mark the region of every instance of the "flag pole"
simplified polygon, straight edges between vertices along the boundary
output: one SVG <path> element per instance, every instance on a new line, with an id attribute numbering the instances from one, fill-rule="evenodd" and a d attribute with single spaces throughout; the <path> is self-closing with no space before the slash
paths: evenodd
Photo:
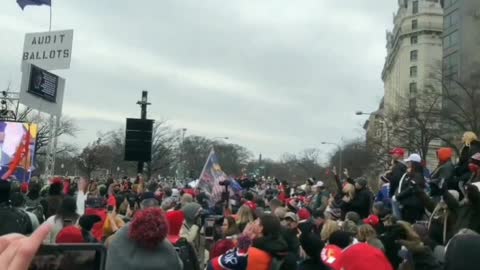
<path id="1" fill-rule="evenodd" d="M 51 32 L 52 22 L 52 4 L 50 1 L 50 13 L 49 28 L 49 32 Z"/>

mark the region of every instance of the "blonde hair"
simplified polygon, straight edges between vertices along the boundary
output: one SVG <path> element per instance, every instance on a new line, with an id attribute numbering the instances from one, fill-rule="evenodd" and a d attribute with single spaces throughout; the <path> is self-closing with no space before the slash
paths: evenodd
<path id="1" fill-rule="evenodd" d="M 466 131 L 468 132 L 465 132 L 462 139 L 465 146 L 470 147 L 472 141 L 478 140 L 477 136 L 474 132 L 470 131 Z"/>
<path id="2" fill-rule="evenodd" d="M 248 223 L 253 221 L 254 220 L 252 211 L 248 206 L 244 205 L 240 207 L 238 211 L 238 222 L 236 223 Z"/>
<path id="3" fill-rule="evenodd" d="M 376 232 L 372 226 L 368 224 L 364 224 L 358 227 L 357 239 L 361 242 L 366 242 L 371 239 L 376 238 L 377 236 Z"/>
<path id="4" fill-rule="evenodd" d="M 350 198 L 353 198 L 355 195 L 355 186 L 349 183 L 346 183 L 342 189 L 343 192 L 347 194 Z"/>
<path id="5" fill-rule="evenodd" d="M 322 242 L 323 241 L 328 241 L 329 237 L 335 232 L 340 230 L 339 226 L 338 226 L 337 222 L 336 222 L 332 220 L 326 220 L 324 224 L 320 234 Z"/>
<path id="6" fill-rule="evenodd" d="M 187 193 L 183 194 L 181 198 L 181 202 L 180 202 L 182 206 L 187 205 L 185 204 L 193 202 L 193 196 L 190 194 Z"/>

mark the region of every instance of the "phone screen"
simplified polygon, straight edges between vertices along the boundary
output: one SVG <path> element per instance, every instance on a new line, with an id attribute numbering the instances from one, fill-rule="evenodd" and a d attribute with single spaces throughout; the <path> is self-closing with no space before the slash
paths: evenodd
<path id="1" fill-rule="evenodd" d="M 106 252 L 104 246 L 97 244 L 79 244 L 77 245 L 42 245 L 37 253 L 28 269 L 31 270 L 103 270 L 105 265 L 105 260 Z"/>
<path id="2" fill-rule="evenodd" d="M 206 218 L 205 223 L 205 238 L 208 239 L 212 239 L 214 235 L 214 231 L 215 219 L 210 218 Z"/>

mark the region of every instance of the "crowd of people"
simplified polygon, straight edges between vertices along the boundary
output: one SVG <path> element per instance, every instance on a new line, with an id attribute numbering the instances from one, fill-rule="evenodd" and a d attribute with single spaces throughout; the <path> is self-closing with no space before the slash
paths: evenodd
<path id="1" fill-rule="evenodd" d="M 375 269 L 469 270 L 479 268 L 476 259 L 480 258 L 480 143 L 475 134 L 468 132 L 463 136 L 463 145 L 457 162 L 453 160 L 454 151 L 448 147 L 437 150 L 438 166 L 432 173 L 428 172 L 420 155 L 412 153 L 406 158 L 405 149 L 395 148 L 390 152 L 392 160 L 390 169 L 380 176 L 376 195 L 368 181 L 362 178 L 351 179 L 347 170 L 337 173 L 334 169 L 331 179 L 318 180 L 312 177 L 301 185 L 293 186 L 287 180 L 267 179 L 239 179 L 242 190 L 238 192 L 229 191 L 227 182 L 221 201 L 212 201 L 211 195 L 187 185 L 180 187 L 153 180 L 145 181 L 140 174 L 135 181 L 109 179 L 105 182 L 91 181 L 81 177 L 73 179 L 55 178 L 45 187 L 35 180 L 22 184 L 12 181 L 0 181 L 0 269 L 28 270 L 28 263 L 40 244 L 96 243 L 105 245 L 107 250 L 106 269 L 233 270 L 304 270 L 317 269 L 352 270 Z"/>

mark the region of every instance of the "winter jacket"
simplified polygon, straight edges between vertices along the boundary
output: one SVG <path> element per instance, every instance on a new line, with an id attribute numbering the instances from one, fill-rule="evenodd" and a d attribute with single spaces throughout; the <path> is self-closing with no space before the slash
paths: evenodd
<path id="1" fill-rule="evenodd" d="M 377 194 L 377 195 L 375 198 L 375 202 L 383 202 L 386 207 L 389 208 L 391 207 L 391 199 L 389 195 L 390 189 L 390 183 L 384 183 Z"/>
<path id="2" fill-rule="evenodd" d="M 389 196 L 392 197 L 395 193 L 398 187 L 400 181 L 403 175 L 406 173 L 407 169 L 406 165 L 402 163 L 399 161 L 394 161 L 394 164 L 392 169 L 391 172 L 386 175 L 386 177 L 390 182 L 390 187 Z"/>
<path id="3" fill-rule="evenodd" d="M 415 194 L 425 188 L 425 181 L 424 177 L 422 173 L 417 172 L 412 175 L 406 174 L 402 178 L 397 189 L 395 197 L 397 201 L 401 204 L 402 219 L 411 223 L 413 223 L 421 219 L 424 213 L 424 206 L 422 200 Z"/>
<path id="4" fill-rule="evenodd" d="M 432 173 L 431 179 L 444 179 L 447 184 L 448 189 L 458 189 L 458 183 L 455 179 L 455 169 L 451 159 L 453 155 L 453 150 L 450 148 L 441 148 L 437 151 L 437 155 L 439 163 L 437 167 Z"/>
<path id="5" fill-rule="evenodd" d="M 349 202 L 346 202 L 343 208 L 341 208 L 347 212 L 344 213 L 351 211 L 358 213 L 362 219 L 368 217 L 370 213 L 371 208 L 373 199 L 373 197 L 370 191 L 366 188 L 362 188 L 362 189 L 356 191 L 354 198 Z"/>
<path id="6" fill-rule="evenodd" d="M 247 270 L 270 270 L 272 265 L 274 257 L 277 261 L 282 260 L 287 256 L 288 252 L 288 247 L 283 238 L 279 237 L 263 237 L 258 239 L 254 240 L 253 245 L 248 250 L 248 255 Z"/>
<path id="7" fill-rule="evenodd" d="M 426 246 L 421 242 L 412 241 L 400 240 L 400 243 L 407 248 L 409 255 L 413 261 L 414 269 L 431 270 L 441 270 L 442 268 L 437 260 L 436 260 L 430 247 Z"/>
<path id="8" fill-rule="evenodd" d="M 453 233 L 457 233 L 460 229 L 467 228 L 475 231 L 480 234 L 480 202 L 473 203 L 471 202 L 460 203 L 453 198 L 453 197 L 448 191 L 444 191 L 443 198 L 449 209 L 451 211 L 455 214 L 456 218 L 455 224 L 453 228 Z"/>
<path id="9" fill-rule="evenodd" d="M 461 151 L 459 159 L 459 161 L 456 166 L 455 171 L 456 176 L 460 179 L 458 180 L 461 181 L 465 182 L 470 178 L 471 174 L 468 167 L 469 161 L 471 157 L 475 154 L 480 152 L 480 142 L 475 140 L 471 142 L 470 146 L 464 146 Z"/>
<path id="10" fill-rule="evenodd" d="M 313 211 L 315 211 L 323 213 L 325 210 L 328 204 L 329 195 L 328 191 L 323 191 L 318 194 L 315 195 L 313 201 Z"/>
<path id="11" fill-rule="evenodd" d="M 475 270 L 479 269 L 479 265 L 480 235 L 458 235 L 453 238 L 448 245 L 446 250 L 445 257 L 445 261 L 444 270 Z"/>

